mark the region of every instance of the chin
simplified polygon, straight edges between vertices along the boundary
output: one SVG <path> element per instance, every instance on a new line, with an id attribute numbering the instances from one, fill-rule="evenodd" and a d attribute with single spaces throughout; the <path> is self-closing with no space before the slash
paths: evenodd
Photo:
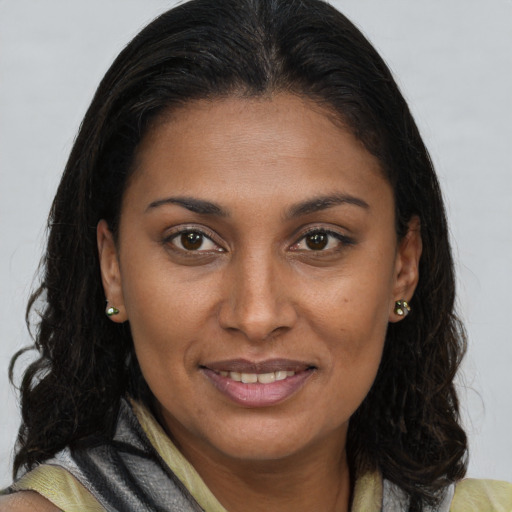
<path id="1" fill-rule="evenodd" d="M 310 447 L 328 435 L 320 429 L 316 432 L 311 421 L 302 425 L 290 419 L 265 421 L 245 423 L 239 422 L 232 422 L 232 427 L 224 431 L 215 430 L 215 434 L 209 438 L 208 442 L 213 449 L 232 459 L 263 462 L 270 461 L 283 460 L 305 452 Z M 336 431 L 336 436 L 342 435 Z"/>
<path id="2" fill-rule="evenodd" d="M 263 462 L 283 460 L 294 456 L 301 452 L 305 448 L 303 439 L 281 439 L 271 436 L 260 436 L 256 437 L 240 439 L 233 439 L 228 443 L 216 446 L 216 448 L 221 450 L 225 456 L 230 458 L 244 461 Z"/>

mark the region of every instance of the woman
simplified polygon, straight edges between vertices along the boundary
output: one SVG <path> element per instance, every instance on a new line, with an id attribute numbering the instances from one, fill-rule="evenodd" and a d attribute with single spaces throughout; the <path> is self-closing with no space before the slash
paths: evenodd
<path id="1" fill-rule="evenodd" d="M 466 437 L 460 425 L 453 379 L 464 351 L 464 332 L 453 312 L 454 278 L 443 205 L 434 171 L 410 113 L 385 64 L 355 27 L 333 8 L 320 1 L 194 0 L 166 13 L 143 30 L 119 56 L 103 80 L 85 118 L 53 204 L 43 284 L 30 303 L 44 300 L 36 343 L 42 357 L 26 371 L 22 386 L 23 419 L 14 469 L 16 478 L 3 507 L 22 510 L 229 510 L 467 510 L 469 501 L 479 500 L 482 510 L 510 505 L 511 489 L 506 484 L 460 481 L 465 473 Z"/>

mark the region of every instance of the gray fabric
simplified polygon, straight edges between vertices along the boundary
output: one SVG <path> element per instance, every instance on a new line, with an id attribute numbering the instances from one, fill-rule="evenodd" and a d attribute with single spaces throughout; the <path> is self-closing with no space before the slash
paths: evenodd
<path id="1" fill-rule="evenodd" d="M 409 507 L 409 497 L 403 490 L 396 485 L 384 479 L 383 484 L 383 497 L 382 512 L 407 512 Z M 450 507 L 455 491 L 455 485 L 453 484 L 445 488 L 441 502 L 435 508 L 429 507 L 424 507 L 424 512 L 449 512 Z"/>
<path id="2" fill-rule="evenodd" d="M 112 440 L 102 439 L 90 440 L 86 447 L 76 450 L 65 449 L 46 463 L 63 467 L 72 474 L 87 488 L 106 510 L 114 512 L 152 511 L 159 512 L 199 512 L 203 510 L 161 458 L 145 435 L 128 403 L 123 399 L 115 435 Z"/>

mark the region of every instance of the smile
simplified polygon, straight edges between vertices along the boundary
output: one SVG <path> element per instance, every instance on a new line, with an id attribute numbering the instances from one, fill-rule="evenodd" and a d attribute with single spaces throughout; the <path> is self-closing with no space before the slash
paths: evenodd
<path id="1" fill-rule="evenodd" d="M 248 384 L 252 383 L 269 384 L 278 381 L 284 380 L 289 377 L 293 377 L 295 375 L 294 371 L 279 370 L 279 371 L 267 373 L 243 373 L 232 371 L 231 372 L 225 371 L 218 371 L 219 375 L 232 379 L 234 381 Z"/>
<path id="2" fill-rule="evenodd" d="M 287 360 L 271 360 L 258 363 L 253 363 L 243 360 L 232 360 L 205 365 L 201 367 L 201 371 L 216 390 L 231 401 L 246 408 L 268 407 L 285 401 L 294 395 L 305 386 L 309 378 L 316 371 L 315 367 L 304 363 Z"/>

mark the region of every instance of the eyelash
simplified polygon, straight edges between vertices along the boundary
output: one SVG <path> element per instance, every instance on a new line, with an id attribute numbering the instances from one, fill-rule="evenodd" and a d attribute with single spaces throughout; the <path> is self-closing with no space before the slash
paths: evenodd
<path id="1" fill-rule="evenodd" d="M 320 227 L 313 227 L 302 233 L 300 237 L 291 247 L 296 246 L 303 242 L 306 243 L 307 236 L 316 235 L 326 235 L 335 239 L 340 243 L 340 247 L 316 250 L 310 248 L 308 249 L 292 249 L 292 250 L 308 252 L 320 256 L 323 254 L 331 254 L 334 252 L 338 252 L 347 246 L 354 245 L 355 241 L 351 238 L 336 231 Z"/>
<path id="2" fill-rule="evenodd" d="M 189 227 L 185 228 L 182 228 L 170 234 L 163 239 L 163 244 L 168 246 L 171 245 L 174 250 L 178 251 L 182 254 L 189 256 L 192 256 L 200 254 L 206 254 L 222 252 L 226 252 L 224 248 L 219 243 L 215 242 L 213 233 L 207 232 L 204 228 Z M 209 241 L 217 247 L 217 249 L 202 250 L 189 250 L 183 247 L 179 247 L 172 242 L 187 234 L 197 234 L 201 236 L 201 242 L 199 248 L 205 243 L 205 239 Z"/>
<path id="3" fill-rule="evenodd" d="M 171 245 L 172 249 L 188 256 L 195 256 L 203 254 L 219 253 L 226 252 L 222 245 L 214 241 L 215 237 L 213 233 L 207 232 L 203 228 L 187 227 L 174 232 L 164 238 L 163 244 L 168 246 Z M 344 247 L 354 245 L 354 240 L 347 236 L 335 231 L 319 227 L 314 227 L 301 234 L 300 238 L 290 246 L 290 250 L 294 252 L 305 252 L 312 253 L 319 256 L 323 254 L 331 254 L 339 251 Z M 296 247 L 302 243 L 307 243 L 306 238 L 312 235 L 326 235 L 337 240 L 342 247 L 314 249 L 300 249 Z M 200 244 L 197 249 L 187 249 L 183 247 L 183 243 L 181 243 L 182 247 L 179 247 L 173 242 L 187 234 L 196 234 L 201 237 Z M 209 241 L 217 247 L 217 249 L 199 250 L 204 245 L 205 241 Z M 326 245 L 330 244 L 328 240 Z"/>

